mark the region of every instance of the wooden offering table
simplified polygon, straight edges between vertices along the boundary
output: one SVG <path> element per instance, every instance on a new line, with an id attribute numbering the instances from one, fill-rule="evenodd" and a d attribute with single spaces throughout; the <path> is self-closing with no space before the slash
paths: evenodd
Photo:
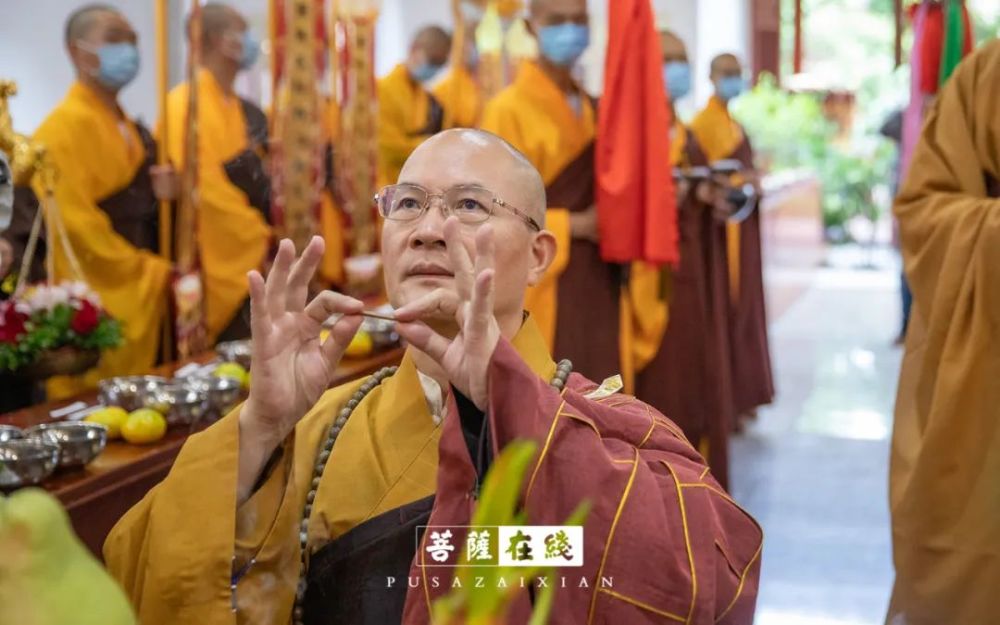
<path id="1" fill-rule="evenodd" d="M 187 428 L 172 428 L 163 439 L 148 445 L 133 445 L 120 440 L 109 441 L 106 448 L 93 462 L 81 469 L 57 472 L 39 485 L 58 497 L 69 513 L 74 529 L 91 551 L 100 558 L 103 542 L 115 523 L 153 487 L 166 476 L 185 441 L 191 433 Z M 404 351 L 398 348 L 357 359 L 345 359 L 338 368 L 332 386 L 336 386 L 370 374 L 384 367 L 398 364 Z M 54 421 L 50 412 L 79 401 L 96 404 L 96 393 L 89 393 L 76 398 L 43 404 L 0 416 L 0 423 L 23 428 Z M 170 377 L 186 362 L 160 368 L 152 374 Z M 212 356 L 206 356 L 201 362 L 209 361 Z"/>

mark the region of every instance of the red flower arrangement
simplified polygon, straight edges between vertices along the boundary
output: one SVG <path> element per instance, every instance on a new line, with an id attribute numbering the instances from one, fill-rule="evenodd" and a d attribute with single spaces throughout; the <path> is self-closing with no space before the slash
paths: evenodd
<path id="1" fill-rule="evenodd" d="M 44 353 L 63 348 L 75 348 L 82 351 L 97 351 L 117 347 L 122 341 L 120 324 L 101 308 L 99 296 L 81 282 L 69 282 L 56 285 L 39 285 L 29 288 L 22 296 L 0 302 L 0 373 L 14 371 L 36 362 Z"/>

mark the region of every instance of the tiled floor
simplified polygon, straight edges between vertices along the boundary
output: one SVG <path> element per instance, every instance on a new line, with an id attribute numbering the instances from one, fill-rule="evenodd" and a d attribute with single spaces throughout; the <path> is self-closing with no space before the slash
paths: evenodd
<path id="1" fill-rule="evenodd" d="M 856 250 L 840 249 L 830 253 L 826 267 L 813 269 L 770 269 L 767 276 L 769 295 L 776 310 L 770 335 L 779 399 L 733 440 L 733 494 L 763 525 L 766 537 L 756 625 L 873 625 L 882 623 L 892 581 L 887 492 L 888 439 L 901 350 L 892 346 L 899 319 L 897 267 L 890 252 L 876 254 L 877 270 L 855 269 L 866 258 Z"/>

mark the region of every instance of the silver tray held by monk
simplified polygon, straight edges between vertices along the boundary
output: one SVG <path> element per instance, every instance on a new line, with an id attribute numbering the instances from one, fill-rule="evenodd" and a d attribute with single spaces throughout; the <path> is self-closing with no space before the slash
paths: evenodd
<path id="1" fill-rule="evenodd" d="M 59 445 L 49 441 L 37 438 L 11 438 L 0 443 L 0 489 L 11 489 L 38 484 L 51 475 L 58 466 L 60 451 Z"/>
<path id="2" fill-rule="evenodd" d="M 47 441 L 58 446 L 58 468 L 76 468 L 85 466 L 100 454 L 107 444 L 107 428 L 100 424 L 84 422 L 57 422 L 35 426 L 24 430 L 25 439 L 33 439 Z"/>

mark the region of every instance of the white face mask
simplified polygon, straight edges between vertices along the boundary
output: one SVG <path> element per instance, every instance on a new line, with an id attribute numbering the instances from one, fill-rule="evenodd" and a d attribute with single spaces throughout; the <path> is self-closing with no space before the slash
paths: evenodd
<path id="1" fill-rule="evenodd" d="M 7 229 L 11 221 L 13 212 L 13 199 L 14 195 L 13 182 L 13 175 L 5 154 L 0 151 L 0 231 Z"/>

